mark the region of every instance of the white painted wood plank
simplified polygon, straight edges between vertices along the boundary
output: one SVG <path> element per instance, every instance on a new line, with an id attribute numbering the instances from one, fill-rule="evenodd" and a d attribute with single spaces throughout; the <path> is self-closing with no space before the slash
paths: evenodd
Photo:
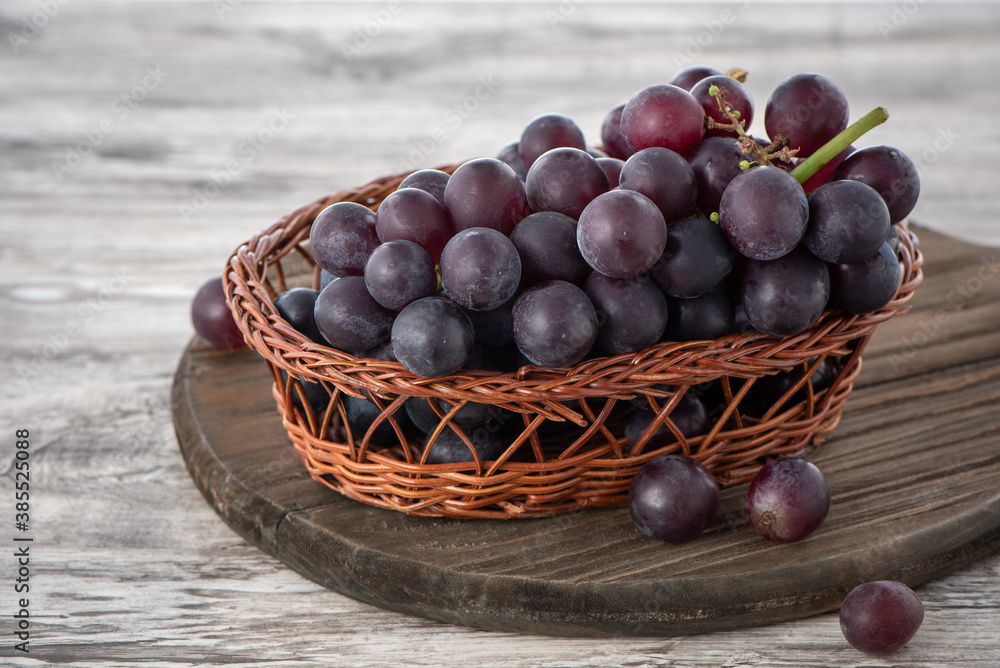
<path id="1" fill-rule="evenodd" d="M 924 190 L 916 217 L 926 224 L 998 242 L 1000 131 L 985 118 L 997 105 L 999 6 L 924 4 L 896 30 L 883 36 L 879 21 L 892 21 L 892 5 L 648 4 L 408 4 L 348 63 L 340 47 L 388 4 L 244 3 L 219 17 L 215 3 L 89 3 L 67 3 L 15 54 L 9 41 L 44 3 L 5 3 L 0 12 L 0 315 L 3 328 L 0 395 L 8 429 L 25 426 L 33 431 L 33 636 L 30 656 L 13 656 L 8 637 L 0 647 L 4 665 L 145 666 L 227 665 L 328 666 L 994 666 L 1000 661 L 1000 556 L 920 588 L 928 616 L 911 645 L 890 660 L 867 659 L 845 645 L 834 614 L 746 631 L 676 639 L 572 640 L 478 632 L 385 612 L 318 588 L 236 537 L 208 508 L 187 476 L 173 437 L 167 400 L 173 368 L 191 332 L 187 316 L 192 291 L 220 268 L 233 246 L 301 203 L 398 169 L 414 152 L 416 168 L 492 154 L 535 114 L 555 109 L 574 116 L 594 139 L 605 110 L 644 85 L 671 77 L 677 57 L 701 49 L 697 61 L 746 67 L 760 114 L 768 92 L 782 77 L 803 70 L 823 71 L 846 88 L 856 116 L 882 103 L 894 114 L 876 138 L 924 159 Z M 492 77 L 496 88 L 457 124 L 444 115 Z M 182 213 L 234 161 L 229 184 L 186 221 Z M 252 153 L 245 142 L 286 108 L 292 121 Z M 60 181 L 52 166 L 83 140 L 97 146 Z M 122 94 L 146 97 L 124 116 Z M 4 438 L 0 452 L 9 478 L 12 444 Z M 435 129 L 445 131 L 445 142 L 426 144 Z M 717 37 L 710 28 L 732 16 Z"/>

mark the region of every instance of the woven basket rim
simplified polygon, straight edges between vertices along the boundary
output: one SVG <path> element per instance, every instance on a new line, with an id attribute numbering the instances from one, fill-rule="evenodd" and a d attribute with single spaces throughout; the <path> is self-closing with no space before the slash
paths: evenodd
<path id="1" fill-rule="evenodd" d="M 294 253 L 311 268 L 311 287 L 318 288 L 321 275 L 306 246 L 312 222 L 326 206 L 346 200 L 376 209 L 408 174 L 396 174 L 322 198 L 298 208 L 233 250 L 222 278 L 227 301 L 247 344 L 266 360 L 274 377 L 272 392 L 293 445 L 313 479 L 354 500 L 411 514 L 460 518 L 521 518 L 549 516 L 585 507 L 619 506 L 626 502 L 629 481 L 641 465 L 660 454 L 688 454 L 711 469 L 722 485 L 748 481 L 765 457 L 802 455 L 833 433 L 862 365 L 862 353 L 877 324 L 905 311 L 922 279 L 922 254 L 905 221 L 897 225 L 902 276 L 894 299 L 873 314 L 852 315 L 830 308 L 806 331 L 787 338 L 756 333 L 730 334 L 714 340 L 658 343 L 636 353 L 587 359 L 569 368 L 524 367 L 510 373 L 462 370 L 440 378 L 421 378 L 395 362 L 360 357 L 308 340 L 279 315 L 272 300 L 287 287 L 285 260 Z M 454 404 L 435 429 L 456 429 L 450 418 L 469 401 L 516 412 L 524 425 L 497 460 L 430 465 L 423 463 L 429 446 L 410 441 L 394 423 L 401 444 L 381 450 L 372 437 L 379 422 L 393 424 L 393 415 L 412 397 L 443 399 Z M 709 431 L 689 438 L 669 418 L 680 397 L 695 386 L 719 378 L 725 403 Z M 743 417 L 741 402 L 757 378 L 799 367 L 803 376 L 764 415 Z M 640 395 L 658 416 L 632 443 L 608 423 L 617 403 Z M 365 397 L 382 411 L 363 435 L 349 426 L 342 395 Z M 301 382 L 293 377 L 318 381 L 331 396 L 321 416 L 310 409 Z M 541 428 L 551 422 L 577 424 L 578 431 L 558 429 L 573 443 L 553 443 L 554 451 L 543 451 Z M 834 358 L 837 371 L 829 386 L 814 393 L 811 376 L 823 361 Z M 662 446 L 648 445 L 660 424 L 669 426 L 677 440 Z M 730 380 L 747 379 L 736 391 Z M 307 279 L 296 269 L 296 284 Z M 437 168 L 450 173 L 459 165 Z"/>

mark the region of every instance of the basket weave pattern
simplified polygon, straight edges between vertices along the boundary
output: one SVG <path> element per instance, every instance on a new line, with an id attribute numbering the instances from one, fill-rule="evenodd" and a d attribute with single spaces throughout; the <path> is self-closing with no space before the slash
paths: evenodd
<path id="1" fill-rule="evenodd" d="M 777 455 L 799 455 L 825 440 L 836 427 L 861 366 L 861 352 L 878 324 L 904 311 L 922 277 L 922 257 L 904 222 L 899 228 L 902 282 L 892 302 L 873 314 L 854 316 L 828 308 L 810 330 L 782 339 L 755 333 L 729 335 L 716 340 L 658 344 L 637 353 L 590 359 L 566 370 L 527 366 L 514 373 L 460 370 L 448 378 L 419 378 L 395 362 L 359 358 L 306 339 L 279 316 L 272 300 L 287 288 L 304 285 L 318 288 L 319 272 L 307 249 L 310 226 L 317 214 L 332 203 L 349 200 L 375 209 L 406 175 L 402 173 L 333 195 L 296 210 L 239 247 L 230 258 L 224 280 L 227 299 L 248 344 L 265 359 L 275 379 L 273 392 L 289 438 L 313 478 L 355 500 L 418 515 L 464 518 L 513 518 L 549 516 L 583 508 L 625 505 L 632 476 L 651 458 L 674 453 L 689 455 L 709 468 L 723 486 L 747 482 L 764 462 Z M 405 428 L 405 401 L 427 401 L 440 418 L 436 431 L 453 428 L 468 445 L 469 440 L 452 419 L 467 402 L 492 405 L 496 417 L 483 428 L 500 430 L 506 449 L 497 461 L 427 465 L 423 436 Z M 708 433 L 687 438 L 669 416 L 686 391 L 700 393 L 711 380 L 718 400 Z M 751 417 L 741 408 L 761 377 L 798 368 L 798 381 L 762 415 Z M 382 410 L 366 433 L 352 433 L 342 399 L 344 394 L 368 398 Z M 633 445 L 622 433 L 638 399 L 657 416 Z M 308 402 L 299 378 L 319 383 L 331 397 L 318 411 Z M 811 375 L 825 360 L 837 373 L 826 389 L 813 388 Z M 658 426 L 666 425 L 677 439 L 668 445 L 646 448 Z M 391 439 L 372 438 L 383 423 L 391 426 Z"/>

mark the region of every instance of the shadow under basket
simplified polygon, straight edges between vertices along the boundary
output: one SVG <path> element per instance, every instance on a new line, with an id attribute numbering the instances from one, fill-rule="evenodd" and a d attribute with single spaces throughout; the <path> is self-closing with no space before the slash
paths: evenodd
<path id="1" fill-rule="evenodd" d="M 223 279 L 228 303 L 249 346 L 265 358 L 274 378 L 273 393 L 289 437 L 313 479 L 357 501 L 416 515 L 461 518 L 525 518 L 551 516 L 584 508 L 626 506 L 631 478 L 646 462 L 668 453 L 690 456 L 710 469 L 722 487 L 746 482 L 771 457 L 801 455 L 823 442 L 835 429 L 861 367 L 861 355 L 876 325 L 904 311 L 922 277 L 922 255 L 905 222 L 897 224 L 902 281 L 893 300 L 875 313 L 858 316 L 829 308 L 810 329 L 792 337 L 774 337 L 756 333 L 733 334 L 714 340 L 660 343 L 633 354 L 589 359 L 571 368 L 557 369 L 527 366 L 511 373 L 461 370 L 450 376 L 430 379 L 415 376 L 397 363 L 356 357 L 305 338 L 279 316 L 272 299 L 290 287 L 319 287 L 320 272 L 307 249 L 310 229 L 316 214 L 335 202 L 357 202 L 374 210 L 407 174 L 400 174 L 333 195 L 296 210 L 238 248 L 231 257 Z M 453 429 L 473 454 L 474 429 L 486 429 L 500 438 L 505 449 L 496 460 L 426 465 L 428 436 L 413 427 L 408 414 L 415 408 L 431 418 L 431 436 Z M 708 429 L 689 437 L 670 416 L 690 392 L 706 406 Z M 652 423 L 633 440 L 624 436 L 625 427 L 639 408 L 653 411 Z M 470 409 L 486 417 L 473 428 L 458 426 Z M 425 404 L 407 410 L 406 401 Z"/>

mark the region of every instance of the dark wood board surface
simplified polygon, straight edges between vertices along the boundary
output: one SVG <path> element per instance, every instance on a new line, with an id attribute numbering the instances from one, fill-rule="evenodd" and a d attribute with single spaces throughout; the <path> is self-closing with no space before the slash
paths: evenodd
<path id="1" fill-rule="evenodd" d="M 725 490 L 719 515 L 704 535 L 688 543 L 673 546 L 648 539 L 634 528 L 625 509 L 591 510 L 548 519 L 499 521 L 416 518 L 350 501 L 312 481 L 292 450 L 273 403 L 265 363 L 250 350 L 220 354 L 194 340 L 182 358 L 174 380 L 173 411 L 178 441 L 192 477 L 215 510 L 242 536 L 316 582 L 357 599 L 410 614 L 492 630 L 561 635 L 677 635 L 761 625 L 835 609 L 852 586 L 871 579 L 891 578 L 916 586 L 976 560 L 1000 548 L 1000 428 L 994 413 L 1000 394 L 1000 358 L 992 332 L 1000 309 L 1000 286 L 972 279 L 980 266 L 990 268 L 994 252 L 919 229 L 927 279 L 917 292 L 911 312 L 884 325 L 874 338 L 838 432 L 809 458 L 825 472 L 833 491 L 832 512 L 817 534 L 796 545 L 774 545 L 754 534 L 741 510 L 745 486 Z M 912 349 L 881 346 L 879 340 L 911 331 Z"/>

